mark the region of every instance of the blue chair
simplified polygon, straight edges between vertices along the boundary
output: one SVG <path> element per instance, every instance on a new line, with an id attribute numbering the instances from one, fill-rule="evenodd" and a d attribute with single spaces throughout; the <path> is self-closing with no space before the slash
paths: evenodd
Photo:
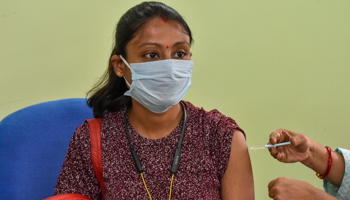
<path id="1" fill-rule="evenodd" d="M 40 200 L 52 196 L 66 153 L 71 138 L 75 130 L 79 125 L 84 123 L 85 119 L 89 119 L 93 118 L 92 109 L 88 107 L 84 98 L 73 98 L 47 102 L 42 103 L 27 107 L 11 114 L 4 118 L 0 123 L 0 199 L 3 200 L 25 200 Z"/>

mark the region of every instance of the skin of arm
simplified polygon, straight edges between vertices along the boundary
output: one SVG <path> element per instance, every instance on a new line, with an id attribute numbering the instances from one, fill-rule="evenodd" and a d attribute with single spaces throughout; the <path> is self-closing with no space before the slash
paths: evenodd
<path id="1" fill-rule="evenodd" d="M 322 175 L 324 174 L 328 166 L 328 159 L 329 157 L 327 149 L 313 140 L 309 138 L 304 134 L 296 133 L 292 131 L 284 129 L 279 129 L 270 134 L 270 143 L 273 144 L 289 141 L 291 141 L 291 145 L 282 146 L 275 148 L 269 148 L 271 155 L 281 162 L 287 163 L 300 162 L 306 166 L 310 168 L 316 172 Z M 343 178 L 345 170 L 345 163 L 344 159 L 341 154 L 336 152 L 332 151 L 332 163 L 330 171 L 326 179 L 328 181 L 338 188 L 341 185 Z"/>
<path id="2" fill-rule="evenodd" d="M 310 184 L 304 181 L 301 181 L 287 178 L 283 177 L 281 177 L 271 181 L 268 185 L 269 193 L 269 197 L 273 198 L 275 200 L 336 200 L 336 198 L 319 189 L 314 187 Z"/>
<path id="3" fill-rule="evenodd" d="M 247 146 L 244 135 L 240 130 L 235 130 L 233 136 L 231 146 L 231 152 L 229 162 L 226 170 L 221 181 L 221 196 L 223 200 L 255 200 L 254 193 L 254 185 L 252 169 L 249 155 Z"/>
<path id="4" fill-rule="evenodd" d="M 311 153 L 309 158 L 304 161 L 300 162 L 302 163 L 306 166 L 310 168 L 321 175 L 324 174 L 328 166 L 328 156 L 329 158 L 328 152 L 325 147 L 317 143 L 312 140 L 312 143 L 314 143 L 313 148 L 309 149 Z M 342 182 L 345 170 L 345 162 L 343 156 L 339 153 L 332 151 L 332 163 L 330 171 L 326 179 L 328 181 L 337 187 L 341 187 L 340 186 Z"/>

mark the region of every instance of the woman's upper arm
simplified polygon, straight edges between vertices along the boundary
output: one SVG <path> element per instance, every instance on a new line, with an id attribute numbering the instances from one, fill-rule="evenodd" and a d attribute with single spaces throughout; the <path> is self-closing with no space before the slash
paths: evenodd
<path id="1" fill-rule="evenodd" d="M 240 130 L 236 129 L 234 132 L 232 139 L 230 156 L 227 168 L 221 180 L 221 196 L 223 200 L 229 199 L 246 200 L 254 200 L 254 185 L 252 169 L 249 155 L 247 146 L 244 135 Z"/>

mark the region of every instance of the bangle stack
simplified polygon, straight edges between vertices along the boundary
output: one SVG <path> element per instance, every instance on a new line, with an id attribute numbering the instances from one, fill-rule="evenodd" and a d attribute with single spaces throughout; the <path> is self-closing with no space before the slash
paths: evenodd
<path id="1" fill-rule="evenodd" d="M 316 176 L 321 179 L 325 179 L 328 175 L 330 171 L 332 163 L 332 152 L 330 147 L 326 146 L 326 148 L 328 152 L 329 157 L 328 160 L 328 166 L 326 172 L 322 175 L 320 175 L 320 174 L 316 172 Z"/>

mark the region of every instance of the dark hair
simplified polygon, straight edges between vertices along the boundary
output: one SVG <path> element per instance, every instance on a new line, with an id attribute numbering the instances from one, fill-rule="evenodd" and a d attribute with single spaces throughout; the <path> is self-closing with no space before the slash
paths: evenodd
<path id="1" fill-rule="evenodd" d="M 131 8 L 121 17 L 117 25 L 115 36 L 115 45 L 109 59 L 109 65 L 104 74 L 91 90 L 87 94 L 89 98 L 87 103 L 93 110 L 94 117 L 98 118 L 102 116 L 104 112 L 111 111 L 115 111 L 119 110 L 125 106 L 129 108 L 132 106 L 131 97 L 122 95 L 128 90 L 123 77 L 119 77 L 115 74 L 111 60 L 112 55 L 121 55 L 127 59 L 126 48 L 127 43 L 134 37 L 136 32 L 148 21 L 156 17 L 160 17 L 169 20 L 173 20 L 179 23 L 189 36 L 190 38 L 190 44 L 194 43 L 190 29 L 185 21 L 179 13 L 171 7 L 159 2 L 144 2 Z"/>

